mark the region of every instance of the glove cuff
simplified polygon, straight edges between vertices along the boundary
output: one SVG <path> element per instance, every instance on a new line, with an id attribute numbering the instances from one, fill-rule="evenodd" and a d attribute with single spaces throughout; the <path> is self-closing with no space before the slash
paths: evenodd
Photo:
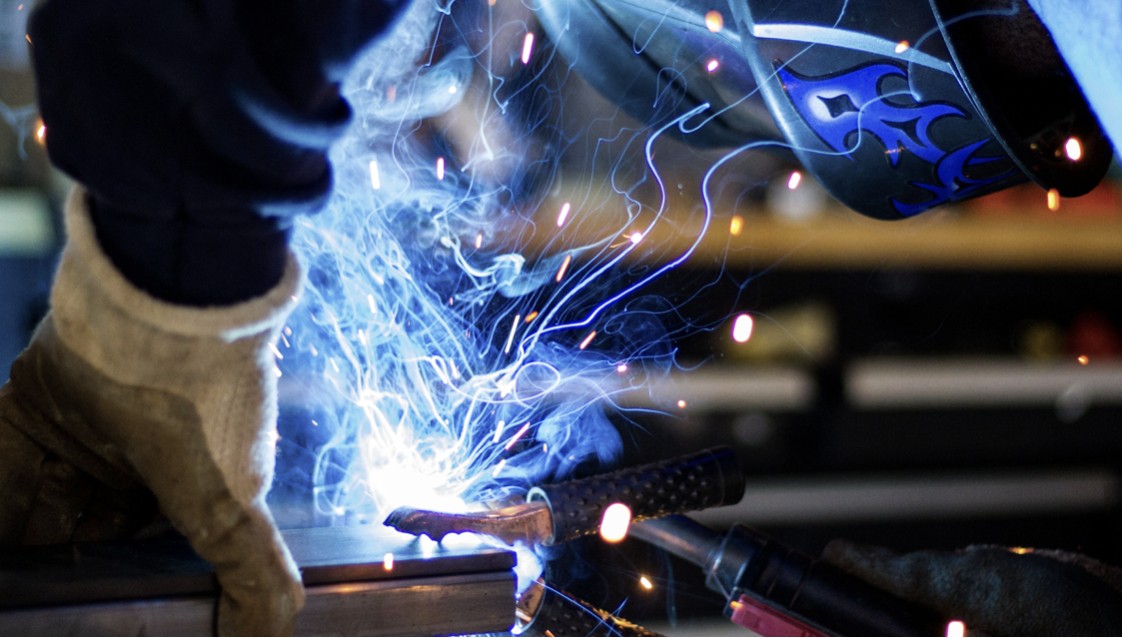
<path id="1" fill-rule="evenodd" d="M 97 295 L 127 314 L 134 320 L 176 335 L 215 338 L 231 341 L 277 327 L 296 305 L 303 281 L 303 273 L 295 256 L 290 251 L 281 281 L 261 297 L 228 306 L 204 308 L 181 306 L 160 300 L 131 284 L 116 268 L 100 247 L 90 217 L 85 189 L 75 188 L 66 203 L 65 222 L 68 240 L 51 298 L 52 308 L 58 313 L 67 313 L 72 309 L 81 316 L 86 312 L 82 297 L 89 297 L 96 289 Z M 76 294 L 78 288 L 89 289 L 91 294 Z"/>

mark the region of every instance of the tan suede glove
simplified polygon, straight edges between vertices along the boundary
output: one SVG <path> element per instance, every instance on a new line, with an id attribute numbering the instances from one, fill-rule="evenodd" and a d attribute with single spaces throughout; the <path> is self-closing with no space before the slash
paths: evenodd
<path id="1" fill-rule="evenodd" d="M 902 598 L 931 607 L 948 618 L 963 621 L 969 635 L 1054 636 L 1122 635 L 1122 571 L 1085 556 L 1063 551 L 1015 549 L 991 546 L 972 546 L 960 551 L 921 551 L 899 554 L 885 548 L 859 545 L 845 541 L 832 541 L 822 555 L 830 563 Z"/>
<path id="2" fill-rule="evenodd" d="M 303 274 L 291 256 L 283 280 L 264 296 L 237 305 L 213 309 L 178 307 L 149 297 L 122 277 L 100 251 L 88 218 L 83 192 L 77 190 L 66 206 L 68 238 L 51 295 L 52 310 L 13 367 L 10 381 L 0 392 L 0 517 L 0 543 L 15 544 L 127 537 L 153 519 L 152 493 L 163 513 L 202 557 L 214 564 L 221 587 L 217 629 L 220 634 L 290 634 L 304 597 L 299 575 L 266 507 L 264 497 L 272 477 L 275 443 L 276 379 L 272 345 L 295 302 Z"/>

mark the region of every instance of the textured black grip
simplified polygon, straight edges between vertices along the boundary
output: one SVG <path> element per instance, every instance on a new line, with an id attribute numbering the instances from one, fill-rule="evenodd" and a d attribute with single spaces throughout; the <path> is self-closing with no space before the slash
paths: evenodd
<path id="1" fill-rule="evenodd" d="M 541 604 L 532 621 L 520 634 L 524 636 L 655 636 L 660 635 L 568 595 L 547 589 Z"/>
<path id="2" fill-rule="evenodd" d="M 551 509 L 553 524 L 553 537 L 548 543 L 555 544 L 597 532 L 605 509 L 613 503 L 623 503 L 631 509 L 633 521 L 704 509 L 740 501 L 745 488 L 744 478 L 732 449 L 720 447 L 677 458 L 581 479 L 533 488 L 527 496 L 528 501 L 546 501 Z"/>

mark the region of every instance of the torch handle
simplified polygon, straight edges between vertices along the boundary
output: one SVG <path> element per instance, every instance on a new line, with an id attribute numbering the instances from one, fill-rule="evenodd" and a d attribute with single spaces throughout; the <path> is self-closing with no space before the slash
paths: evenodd
<path id="1" fill-rule="evenodd" d="M 622 503 L 630 508 L 633 522 L 738 502 L 744 493 L 745 481 L 734 452 L 726 447 L 718 447 L 681 457 L 585 478 L 536 487 L 527 494 L 527 501 L 545 501 L 550 507 L 553 524 L 553 537 L 548 544 L 559 543 L 595 533 L 598 529 L 605 509 L 614 503 Z"/>

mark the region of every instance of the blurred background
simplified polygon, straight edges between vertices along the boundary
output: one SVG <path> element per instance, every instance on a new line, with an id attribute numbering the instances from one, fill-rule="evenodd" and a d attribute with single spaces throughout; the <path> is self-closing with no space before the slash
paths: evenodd
<path id="1" fill-rule="evenodd" d="M 973 543 L 1066 548 L 1122 565 L 1122 299 L 1122 174 L 1116 164 L 1099 188 L 1083 198 L 1061 201 L 1031 184 L 895 223 L 875 221 L 841 208 L 807 175 L 781 157 L 748 154 L 722 167 L 712 179 L 715 217 L 700 246 L 684 264 L 649 289 L 677 310 L 673 344 L 680 364 L 667 378 L 623 398 L 625 406 L 653 409 L 628 416 L 626 462 L 662 458 L 719 444 L 733 445 L 750 477 L 746 498 L 737 506 L 700 513 L 698 519 L 718 527 L 744 521 L 814 555 L 831 538 L 844 537 L 903 549 L 959 547 Z M 68 182 L 47 164 L 23 35 L 27 8 L 18 0 L 0 0 L 0 366 L 6 371 L 42 315 L 60 238 L 59 209 Z M 516 100 L 566 134 L 566 148 L 536 147 L 543 156 L 556 152 L 558 171 L 540 201 L 544 226 L 567 201 L 599 211 L 607 227 L 614 211 L 663 196 L 654 181 L 630 178 L 635 188 L 618 188 L 627 175 L 644 171 L 641 151 L 615 132 L 639 129 L 555 60 L 542 56 L 541 66 L 492 68 L 514 84 L 548 86 L 548 100 L 527 92 Z M 720 612 L 723 600 L 705 590 L 698 570 L 631 541 L 612 548 L 591 540 L 560 550 L 566 560 L 554 561 L 555 581 L 594 603 L 680 635 Z M 699 184 L 721 152 L 697 151 L 667 138 L 654 149 L 665 184 L 667 222 L 628 268 L 638 273 L 686 250 L 701 228 Z M 477 122 L 470 114 L 488 94 L 485 90 L 433 125 L 431 132 L 454 150 Z M 516 7 L 508 17 L 533 26 L 532 16 Z M 525 29 L 511 31 L 510 49 L 516 49 Z"/>

